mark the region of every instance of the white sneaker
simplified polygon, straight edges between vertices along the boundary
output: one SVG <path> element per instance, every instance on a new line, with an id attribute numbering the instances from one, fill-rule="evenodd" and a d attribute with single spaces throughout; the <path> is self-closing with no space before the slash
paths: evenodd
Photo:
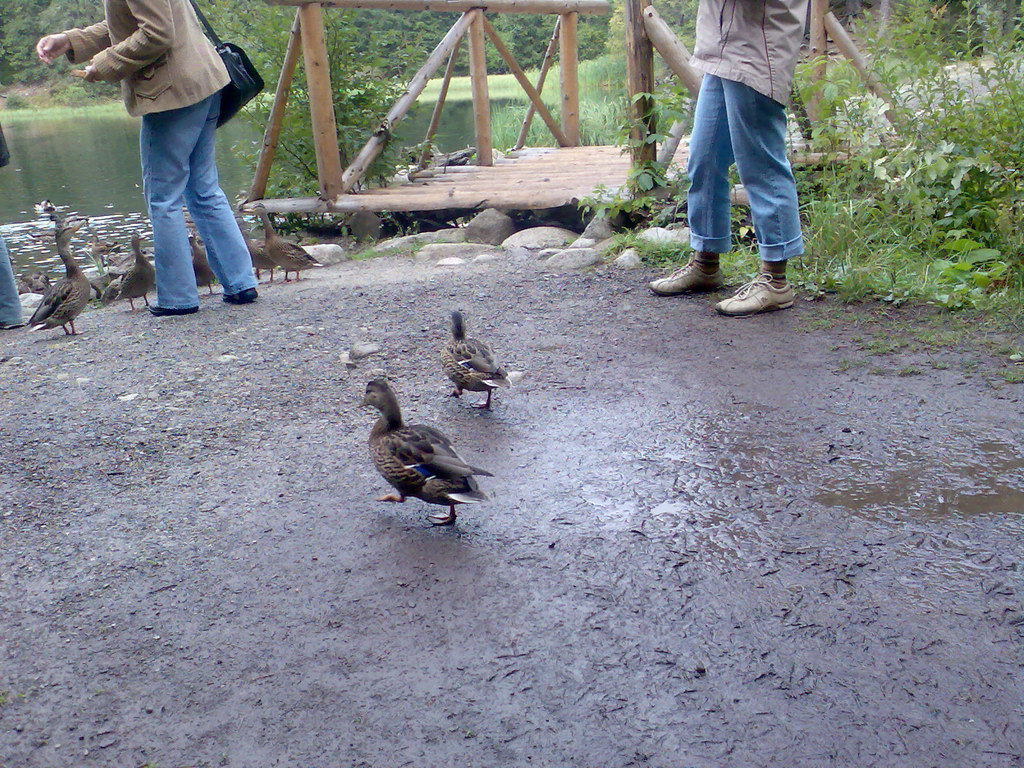
<path id="1" fill-rule="evenodd" d="M 794 291 L 788 282 L 781 288 L 774 287 L 771 274 L 762 274 L 741 287 L 734 296 L 717 304 L 716 309 L 719 314 L 736 317 L 745 317 L 764 312 L 786 309 L 792 307 L 794 302 Z"/>

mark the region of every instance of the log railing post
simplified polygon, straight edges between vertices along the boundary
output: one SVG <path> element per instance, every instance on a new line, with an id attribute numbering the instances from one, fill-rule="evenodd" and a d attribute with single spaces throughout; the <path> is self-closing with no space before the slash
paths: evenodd
<path id="1" fill-rule="evenodd" d="M 810 41 L 809 56 L 815 63 L 812 77 L 815 87 L 820 86 L 821 81 L 825 78 L 827 70 L 827 36 L 825 22 L 825 17 L 829 10 L 829 0 L 810 0 Z M 806 105 L 809 118 L 815 123 L 819 118 L 820 95 L 817 90 L 812 94 Z"/>
<path id="2" fill-rule="evenodd" d="M 487 34 L 492 43 L 506 63 L 510 70 L 521 86 L 560 146 L 564 147 L 578 145 L 578 140 L 574 145 L 559 126 L 544 103 L 540 94 L 532 85 L 520 65 L 485 16 L 482 16 Z"/>
<path id="3" fill-rule="evenodd" d="M 656 129 L 652 100 L 649 95 L 654 91 L 654 73 L 653 48 L 644 26 L 643 15 L 644 8 L 650 4 L 649 0 L 625 0 L 624 8 L 626 39 L 627 88 L 632 126 L 630 135 L 632 144 L 631 151 L 634 168 L 653 162 L 656 158 L 656 146 L 649 139 Z"/>
<path id="4" fill-rule="evenodd" d="M 472 18 L 469 30 L 470 71 L 475 127 L 477 158 L 477 164 L 483 166 L 492 166 L 493 161 L 490 106 L 488 87 L 485 42 L 486 36 L 482 9 L 471 10 Z"/>
<path id="5" fill-rule="evenodd" d="M 578 55 L 578 12 L 569 12 L 561 15 L 559 45 L 562 130 L 571 146 L 578 146 L 580 142 Z"/>
<path id="6" fill-rule="evenodd" d="M 411 109 L 433 75 L 444 61 L 446 57 L 450 57 L 466 32 L 471 27 L 474 11 L 463 14 L 441 40 L 423 65 L 413 77 L 402 96 L 397 100 L 372 136 L 367 142 L 350 165 L 344 172 L 341 191 L 346 193 L 352 190 L 363 177 L 373 162 L 378 156 L 391 136 L 394 127 Z"/>
<path id="7" fill-rule="evenodd" d="M 318 2 L 300 6 L 299 13 L 309 101 L 321 196 L 325 200 L 334 199 L 342 190 L 342 171 L 327 50 L 325 40 L 322 7 Z"/>
<path id="8" fill-rule="evenodd" d="M 546 50 L 539 74 L 536 89 L 543 96 L 544 85 L 553 59 L 560 35 L 561 17 L 556 19 L 554 29 Z M 528 108 L 513 150 L 519 150 L 524 146 L 536 108 L 531 101 Z"/>
<path id="9" fill-rule="evenodd" d="M 275 95 L 253 181 L 247 201 L 259 200 L 265 197 L 270 172 L 278 145 L 286 107 L 293 77 L 301 50 L 301 24 L 298 10 L 290 32 L 288 44 L 276 90 Z"/>
<path id="10" fill-rule="evenodd" d="M 457 57 L 461 46 L 461 37 L 450 54 L 440 88 L 438 98 L 435 104 L 424 140 L 424 147 L 417 165 L 417 169 L 426 168 L 429 162 L 431 151 L 431 143 L 439 127 L 442 113 L 457 61 Z"/>

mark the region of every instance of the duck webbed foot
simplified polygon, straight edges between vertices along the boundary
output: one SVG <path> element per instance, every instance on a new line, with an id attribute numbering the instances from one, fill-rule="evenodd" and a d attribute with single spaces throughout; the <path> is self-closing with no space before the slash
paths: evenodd
<path id="1" fill-rule="evenodd" d="M 447 513 L 436 513 L 429 515 L 429 520 L 432 524 L 438 526 L 455 524 L 457 516 L 454 504 L 451 504 Z"/>
<path id="2" fill-rule="evenodd" d="M 402 495 L 394 493 L 390 493 L 380 497 L 376 500 L 379 502 L 404 503 L 405 497 Z"/>

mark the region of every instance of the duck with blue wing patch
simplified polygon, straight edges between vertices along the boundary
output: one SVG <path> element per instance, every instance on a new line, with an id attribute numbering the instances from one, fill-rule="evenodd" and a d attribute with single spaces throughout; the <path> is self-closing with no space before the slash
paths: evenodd
<path id="1" fill-rule="evenodd" d="M 429 519 L 434 525 L 446 525 L 456 522 L 456 504 L 475 503 L 489 498 L 478 487 L 475 476 L 491 476 L 491 472 L 469 464 L 457 454 L 449 438 L 432 426 L 404 424 L 397 398 L 386 379 L 378 378 L 368 383 L 362 405 L 376 407 L 381 415 L 370 433 L 369 444 L 372 459 L 377 470 L 399 493 L 382 496 L 379 501 L 402 503 L 410 495 L 431 504 L 448 506 L 448 512 L 432 514 Z"/>
<path id="2" fill-rule="evenodd" d="M 511 383 L 505 371 L 497 361 L 492 349 L 487 343 L 477 339 L 466 337 L 464 319 L 461 312 L 455 311 L 451 312 L 452 323 L 452 337 L 441 350 L 442 366 L 447 376 L 455 385 L 455 390 L 451 393 L 451 397 L 460 397 L 464 390 L 488 393 L 486 401 L 476 407 L 490 410 L 492 393 L 497 387 L 510 387 Z"/>

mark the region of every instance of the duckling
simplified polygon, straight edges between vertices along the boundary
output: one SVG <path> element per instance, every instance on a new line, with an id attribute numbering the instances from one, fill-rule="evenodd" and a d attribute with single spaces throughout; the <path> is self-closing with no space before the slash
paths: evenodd
<path id="1" fill-rule="evenodd" d="M 450 397 L 460 397 L 464 390 L 487 393 L 486 401 L 474 407 L 490 410 L 492 394 L 497 387 L 510 387 L 511 384 L 504 369 L 499 365 L 490 346 L 484 342 L 473 338 L 466 338 L 463 314 L 454 310 L 451 314 L 452 324 L 452 338 L 441 350 L 442 366 L 447 376 L 455 385 L 455 390 L 451 393 Z"/>
<path id="2" fill-rule="evenodd" d="M 65 277 L 51 286 L 29 321 L 29 325 L 32 331 L 54 328 L 61 325 L 66 335 L 78 335 L 73 322 L 83 310 L 89 301 L 92 288 L 90 283 L 76 262 L 69 243 L 76 232 L 86 224 L 85 220 L 78 220 L 70 223 L 60 222 L 56 231 L 57 251 L 65 267 L 66 273 Z"/>
<path id="3" fill-rule="evenodd" d="M 134 298 L 142 298 L 146 306 L 149 307 L 147 294 L 155 288 L 156 275 L 154 266 L 145 258 L 141 247 L 142 239 L 141 234 L 135 233 L 131 239 L 131 245 L 134 256 L 134 263 L 128 271 L 122 278 L 118 298 L 128 298 L 131 309 L 134 312 Z"/>
<path id="4" fill-rule="evenodd" d="M 265 234 L 265 253 L 270 260 L 285 271 L 284 281 L 289 283 L 288 272 L 295 272 L 297 281 L 299 280 L 301 271 L 311 268 L 324 266 L 297 244 L 278 235 L 273 226 L 266 208 L 261 205 L 254 208 L 263 223 Z"/>
<path id="5" fill-rule="evenodd" d="M 89 228 L 91 236 L 90 253 L 92 254 L 94 261 L 98 262 L 105 272 L 108 266 L 107 259 L 115 250 L 115 245 L 108 242 L 101 241 L 97 233 L 93 229 L 90 221 Z"/>
<path id="6" fill-rule="evenodd" d="M 268 283 L 273 283 L 273 271 L 278 265 L 266 255 L 265 242 L 255 241 L 251 238 L 248 229 L 241 220 L 236 217 L 244 241 L 249 252 L 252 263 L 255 270 L 257 280 L 259 280 L 261 270 L 268 270 L 270 275 Z"/>
<path id="7" fill-rule="evenodd" d="M 192 253 L 193 264 L 196 280 L 197 287 L 207 286 L 211 296 L 214 293 L 212 285 L 215 279 L 215 275 L 210 266 L 208 261 L 206 248 L 200 243 L 196 234 L 194 231 L 190 231 L 188 238 Z"/>
<path id="8" fill-rule="evenodd" d="M 19 294 L 26 293 L 32 293 L 45 294 L 51 283 L 49 276 L 41 271 L 37 271 L 26 277 L 19 277 L 17 280 L 18 290 Z"/>
<path id="9" fill-rule="evenodd" d="M 362 405 L 377 407 L 381 415 L 370 433 L 369 442 L 371 456 L 377 470 L 399 493 L 381 496 L 377 501 L 401 503 L 410 495 L 431 504 L 448 506 L 447 514 L 440 513 L 429 515 L 429 521 L 435 525 L 453 524 L 456 520 L 456 504 L 475 503 L 489 498 L 478 487 L 474 476 L 493 476 L 490 472 L 468 464 L 456 453 L 449 438 L 430 426 L 404 424 L 397 398 L 386 379 L 378 378 L 368 382 Z"/>

